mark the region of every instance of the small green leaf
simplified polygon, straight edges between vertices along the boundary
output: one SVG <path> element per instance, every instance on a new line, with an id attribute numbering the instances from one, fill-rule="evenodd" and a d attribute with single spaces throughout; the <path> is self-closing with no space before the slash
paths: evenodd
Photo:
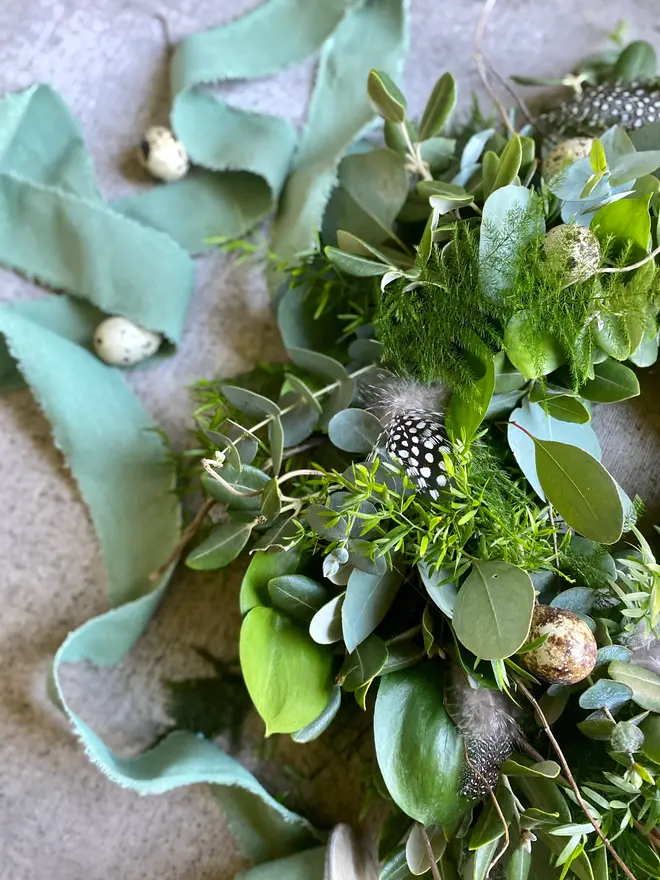
<path id="1" fill-rule="evenodd" d="M 266 484 L 262 496 L 261 514 L 265 517 L 266 521 L 270 521 L 276 519 L 280 513 L 282 505 L 281 495 L 279 489 L 277 478 L 273 478 Z"/>
<path id="2" fill-rule="evenodd" d="M 590 162 L 592 170 L 595 174 L 601 173 L 607 171 L 607 162 L 604 148 L 602 143 L 598 138 L 594 138 L 590 154 Z"/>
<path id="3" fill-rule="evenodd" d="M 501 773 L 511 777 L 540 777 L 553 779 L 560 775 L 561 770 L 560 766 L 555 762 L 550 760 L 536 763 L 522 763 L 517 760 L 510 759 L 503 762 L 500 767 Z"/>
<path id="4" fill-rule="evenodd" d="M 475 562 L 470 574 L 459 590 L 454 609 L 453 625 L 458 638 L 465 647 L 477 656 L 486 660 L 497 660 L 509 657 L 517 652 L 527 639 L 531 623 L 535 598 L 534 590 L 529 574 L 515 566 L 501 561 Z"/>
<path id="5" fill-rule="evenodd" d="M 258 415 L 262 414 L 275 415 L 279 415 L 280 411 L 279 406 L 273 401 L 246 388 L 235 386 L 225 385 L 221 387 L 222 394 L 236 407 L 242 412 L 251 415 Z"/>
<path id="6" fill-rule="evenodd" d="M 436 83 L 423 113 L 419 133 L 419 140 L 424 141 L 438 134 L 444 127 L 455 106 L 457 94 L 455 81 L 450 72 L 442 75 Z"/>
<path id="7" fill-rule="evenodd" d="M 308 743 L 318 738 L 330 725 L 338 713 L 341 703 L 341 689 L 338 685 L 334 685 L 328 702 L 319 716 L 305 727 L 291 734 L 292 740 L 297 743 Z"/>
<path id="8" fill-rule="evenodd" d="M 208 537 L 189 554 L 186 559 L 186 565 L 190 568 L 197 570 L 213 570 L 225 567 L 239 555 L 247 543 L 254 526 L 254 522 L 234 522 L 230 521 L 214 527 Z"/>
<path id="9" fill-rule="evenodd" d="M 630 198 L 617 201 L 604 206 L 595 212 L 591 225 L 592 229 L 603 245 L 612 236 L 620 249 L 632 242 L 634 246 L 631 263 L 647 255 L 650 236 L 651 224 L 649 212 L 649 203 L 650 195 L 639 198 Z M 642 153 L 632 153 L 632 158 L 647 155 Z M 614 186 L 619 185 L 613 181 L 614 172 L 609 182 Z M 622 171 L 620 176 L 629 176 Z M 627 161 L 632 164 L 633 159 Z M 658 158 L 660 165 L 660 152 Z"/>
<path id="10" fill-rule="evenodd" d="M 634 663 L 614 661 L 608 667 L 609 675 L 616 681 L 626 685 L 632 690 L 632 699 L 643 709 L 660 712 L 660 676 L 646 668 Z"/>
<path id="11" fill-rule="evenodd" d="M 327 355 L 314 351 L 298 348 L 291 347 L 286 350 L 294 364 L 312 373 L 320 375 L 333 380 L 342 381 L 349 378 L 346 368 L 337 360 Z"/>
<path id="12" fill-rule="evenodd" d="M 340 269 L 350 275 L 363 278 L 381 276 L 387 272 L 389 267 L 385 264 L 380 263 L 352 254 L 347 253 L 331 246 L 326 246 L 324 252 L 330 261 Z"/>
<path id="13" fill-rule="evenodd" d="M 647 41 L 634 41 L 625 47 L 619 56 L 613 71 L 614 78 L 629 83 L 651 79 L 655 76 L 657 62 L 654 47 Z"/>
<path id="14" fill-rule="evenodd" d="M 387 643 L 388 651 L 388 658 L 385 665 L 381 671 L 381 675 L 385 675 L 405 669 L 415 665 L 423 659 L 426 655 L 425 649 L 412 639 L 402 639 L 395 641 L 391 641 Z"/>
<path id="15" fill-rule="evenodd" d="M 584 405 L 578 398 L 568 395 L 554 395 L 540 401 L 542 407 L 551 417 L 571 423 L 584 424 L 590 421 L 591 415 Z"/>
<path id="16" fill-rule="evenodd" d="M 316 644 L 299 625 L 274 609 L 259 606 L 252 609 L 243 621 L 240 637 L 240 662 L 247 689 L 256 708 L 266 725 L 266 736 L 276 733 L 293 733 L 305 727 L 317 718 L 325 708 L 332 693 L 332 648 Z"/>
<path id="17" fill-rule="evenodd" d="M 403 578 L 399 572 L 391 570 L 380 576 L 371 575 L 355 569 L 350 576 L 342 609 L 342 626 L 344 641 L 350 653 L 372 633 L 385 616 L 395 598 Z"/>
<path id="18" fill-rule="evenodd" d="M 375 635 L 371 635 L 352 652 L 348 654 L 340 670 L 338 680 L 344 689 L 349 692 L 353 692 L 374 679 L 382 670 L 388 658 L 388 650 L 384 642 Z"/>
<path id="19" fill-rule="evenodd" d="M 314 394 L 304 382 L 296 376 L 292 374 L 285 374 L 285 379 L 291 386 L 312 408 L 316 409 L 319 414 L 321 413 L 322 407 L 319 401 L 314 395 Z"/>
<path id="20" fill-rule="evenodd" d="M 341 610 L 345 595 L 346 594 L 342 594 L 333 598 L 317 611 L 310 623 L 309 628 L 309 633 L 313 640 L 319 644 L 332 644 L 341 640 L 342 636 L 342 631 Z"/>
<path id="21" fill-rule="evenodd" d="M 640 391 L 639 382 L 634 372 L 624 365 L 616 361 L 609 359 L 594 366 L 595 377 L 584 384 L 580 389 L 581 395 L 590 401 L 602 403 L 607 403 L 623 401 L 639 395 Z"/>
<path id="22" fill-rule="evenodd" d="M 357 408 L 350 408 L 343 410 L 332 417 L 328 426 L 328 432 L 329 438 L 333 445 L 342 450 L 353 453 L 370 453 L 383 432 L 382 426 L 377 418 L 370 412 Z"/>
<path id="23" fill-rule="evenodd" d="M 275 476 L 279 474 L 282 462 L 284 443 L 284 433 L 281 419 L 279 414 L 272 417 L 269 426 L 269 435 L 272 469 Z"/>
<path id="24" fill-rule="evenodd" d="M 471 833 L 468 846 L 470 850 L 475 851 L 499 839 L 504 836 L 505 831 L 500 814 L 491 799 L 482 811 Z M 499 784 L 494 793 L 501 811 L 508 823 L 516 810 L 511 792 L 504 784 Z"/>
<path id="25" fill-rule="evenodd" d="M 425 825 L 436 824 L 447 827 L 468 809 L 469 802 L 459 796 L 464 759 L 464 750 L 462 738 L 445 711 L 443 701 L 442 665 L 436 661 L 428 661 L 409 669 L 384 676 L 380 681 L 374 715 L 374 738 L 378 764 L 388 791 L 395 802 L 404 813 Z"/>
<path id="26" fill-rule="evenodd" d="M 315 533 L 331 541 L 337 541 L 345 540 L 349 535 L 349 529 L 347 520 L 343 517 L 338 515 L 322 505 L 313 504 L 308 507 L 305 513 L 305 517 L 309 525 Z"/>
<path id="27" fill-rule="evenodd" d="M 413 876 L 420 876 L 426 874 L 431 868 L 427 848 L 427 844 L 423 837 L 421 824 L 416 823 L 411 830 L 406 843 L 406 858 L 409 870 Z M 447 841 L 441 828 L 434 826 L 425 831 L 436 863 L 445 851 L 447 845 Z"/>
<path id="28" fill-rule="evenodd" d="M 272 578 L 268 584 L 268 591 L 273 606 L 305 624 L 309 624 L 313 617 L 330 598 L 328 590 L 319 583 L 308 577 L 298 574 L 286 574 Z"/>
<path id="29" fill-rule="evenodd" d="M 534 438 L 536 469 L 541 486 L 547 498 L 570 527 L 585 537 L 603 544 L 611 544 L 618 540 L 622 533 L 624 516 L 623 508 L 616 484 L 604 467 L 592 455 L 577 447 L 555 441 L 547 441 Z"/>
<path id="30" fill-rule="evenodd" d="M 482 161 L 482 174 L 484 197 L 485 200 L 492 194 L 500 165 L 500 158 L 494 151 L 489 150 L 484 153 Z"/>
<path id="31" fill-rule="evenodd" d="M 396 123 L 401 123 L 405 120 L 407 103 L 402 93 L 387 73 L 379 70 L 372 70 L 369 74 L 367 88 L 369 98 L 375 110 L 384 119 Z"/>
<path id="32" fill-rule="evenodd" d="M 266 532 L 257 539 L 249 552 L 254 553 L 257 551 L 267 551 L 271 549 L 278 551 L 286 551 L 290 550 L 300 536 L 300 531 L 293 515 L 284 515 Z"/>
<path id="33" fill-rule="evenodd" d="M 614 751 L 631 754 L 640 750 L 644 743 L 644 735 L 638 726 L 631 722 L 625 721 L 617 723 L 612 733 L 611 740 L 611 746 Z"/>
<path id="34" fill-rule="evenodd" d="M 448 431 L 454 438 L 458 439 L 464 436 L 468 444 L 470 442 L 483 421 L 490 405 L 495 385 L 495 370 L 493 358 L 488 358 L 484 375 L 473 385 L 473 392 L 468 398 L 455 392 L 451 397 L 446 416 L 446 427 Z"/>
<path id="35" fill-rule="evenodd" d="M 457 593 L 457 587 L 453 570 L 447 567 L 431 568 L 422 560 L 418 565 L 418 570 L 423 583 L 430 597 L 436 605 L 449 619 L 453 618 L 455 604 Z"/>
<path id="36" fill-rule="evenodd" d="M 531 847 L 521 844 L 515 849 L 510 858 L 506 868 L 506 880 L 528 880 L 530 874 L 532 859 Z"/>
<path id="37" fill-rule="evenodd" d="M 522 147 L 520 137 L 516 134 L 509 140 L 500 157 L 498 170 L 492 188 L 491 192 L 514 183 L 520 169 L 522 162 Z"/>
<path id="38" fill-rule="evenodd" d="M 540 329 L 536 326 L 527 310 L 523 310 L 514 315 L 509 321 L 505 329 L 504 338 L 504 346 L 507 356 L 513 365 L 526 380 L 538 378 L 554 371 L 564 362 L 565 356 L 563 350 L 552 334 Z"/>
<path id="39" fill-rule="evenodd" d="M 615 725 L 615 722 L 600 709 L 593 712 L 583 721 L 578 723 L 577 727 L 583 735 L 596 741 L 608 742 Z M 620 692 L 620 698 L 627 697 L 626 701 L 622 699 L 617 703 L 616 699 L 613 700 L 613 704 L 616 710 L 618 708 L 630 699 L 631 695 L 629 690 Z M 594 697 L 594 702 L 600 702 L 600 698 Z"/>
<path id="40" fill-rule="evenodd" d="M 250 609 L 258 605 L 270 605 L 270 598 L 268 586 L 270 580 L 281 575 L 297 573 L 302 563 L 302 557 L 297 547 L 289 550 L 276 552 L 259 552 L 254 554 L 245 572 L 241 585 L 239 602 L 241 615 L 245 615 Z"/>
<path id="41" fill-rule="evenodd" d="M 632 698 L 633 693 L 631 688 L 626 684 L 616 681 L 611 681 L 607 679 L 600 679 L 580 695 L 579 704 L 582 708 L 592 710 L 606 708 L 611 711 L 617 709 Z"/>

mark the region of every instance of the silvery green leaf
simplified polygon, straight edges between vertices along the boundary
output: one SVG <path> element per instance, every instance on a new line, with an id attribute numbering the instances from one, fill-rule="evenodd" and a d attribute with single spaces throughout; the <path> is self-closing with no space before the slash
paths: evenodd
<path id="1" fill-rule="evenodd" d="M 305 515 L 308 523 L 314 532 L 330 541 L 341 541 L 347 539 L 349 530 L 347 520 L 322 505 L 312 504 L 306 511 Z"/>
<path id="2" fill-rule="evenodd" d="M 343 409 L 332 417 L 328 426 L 328 433 L 330 441 L 338 448 L 351 453 L 370 453 L 384 431 L 378 419 L 370 412 L 356 408 Z"/>
<path id="3" fill-rule="evenodd" d="M 580 695 L 579 704 L 582 708 L 593 710 L 607 707 L 611 712 L 619 708 L 631 699 L 633 695 L 632 688 L 620 682 L 607 679 L 600 679 Z"/>
<path id="4" fill-rule="evenodd" d="M 341 704 L 341 689 L 337 684 L 333 688 L 330 698 L 325 708 L 317 718 L 305 727 L 291 734 L 292 741 L 299 743 L 308 743 L 318 738 L 330 725 L 336 716 Z"/>
<path id="5" fill-rule="evenodd" d="M 323 573 L 325 577 L 329 578 L 335 575 L 339 570 L 340 566 L 346 563 L 349 557 L 349 551 L 344 547 L 339 547 L 325 555 L 323 562 Z"/>
<path id="6" fill-rule="evenodd" d="M 325 377 L 330 379 L 342 381 L 349 378 L 348 374 L 345 367 L 340 362 L 329 356 L 318 352 L 297 348 L 289 348 L 287 351 L 292 361 L 298 366 L 311 372 Z"/>
<path id="7" fill-rule="evenodd" d="M 348 350 L 349 357 L 354 361 L 360 364 L 367 364 L 371 363 L 376 364 L 380 362 L 382 355 L 382 345 L 377 339 L 363 338 L 354 339 L 349 345 Z"/>
<path id="8" fill-rule="evenodd" d="M 370 102 L 378 114 L 384 119 L 398 124 L 404 121 L 406 116 L 406 100 L 398 87 L 387 73 L 379 70 L 372 70 L 368 78 L 367 89 Z"/>
<path id="9" fill-rule="evenodd" d="M 345 594 L 342 594 L 333 598 L 315 613 L 309 625 L 309 633 L 313 640 L 319 644 L 331 644 L 340 641 L 342 637 L 342 633 L 341 610 Z"/>
<path id="10" fill-rule="evenodd" d="M 273 401 L 248 389 L 236 386 L 224 385 L 221 388 L 222 394 L 235 406 L 242 412 L 251 415 L 258 415 L 262 414 L 275 415 L 279 415 L 280 410 L 277 404 Z"/>
<path id="11" fill-rule="evenodd" d="M 495 133 L 495 129 L 490 128 L 476 133 L 470 137 L 465 147 L 461 156 L 460 165 L 461 171 L 478 163 L 486 144 Z"/>
<path id="12" fill-rule="evenodd" d="M 454 606 L 457 594 L 457 587 L 454 577 L 453 570 L 447 567 L 432 568 L 423 560 L 417 565 L 423 583 L 430 597 L 436 605 L 449 619 L 453 619 Z"/>
<path id="13" fill-rule="evenodd" d="M 647 174 L 651 174 L 657 170 L 660 165 L 660 151 L 656 151 L 640 152 L 634 153 L 619 159 L 615 165 L 611 168 L 610 183 L 613 186 L 618 186 L 641 177 Z"/>
<path id="14" fill-rule="evenodd" d="M 584 587 L 574 587 L 563 591 L 556 596 L 551 602 L 551 606 L 556 607 L 575 612 L 579 612 L 583 614 L 588 614 L 591 610 L 595 601 L 594 590 Z"/>

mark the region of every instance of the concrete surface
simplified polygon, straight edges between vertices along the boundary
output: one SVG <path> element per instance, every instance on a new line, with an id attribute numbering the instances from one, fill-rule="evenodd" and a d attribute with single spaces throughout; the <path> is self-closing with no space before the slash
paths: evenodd
<path id="1" fill-rule="evenodd" d="M 47 423 L 27 391 L 0 398 L 0 554 L 2 558 L 0 636 L 0 880 L 228 880 L 242 864 L 209 791 L 203 786 L 145 800 L 112 785 L 87 760 L 45 695 L 44 680 L 49 661 L 68 631 L 107 607 L 101 561 L 87 512 L 49 439 Z M 166 118 L 166 48 L 156 12 L 166 16 L 173 39 L 216 24 L 254 5 L 250 0 L 7 0 L 0 6 L 0 92 L 45 80 L 59 89 L 82 122 L 106 195 L 115 196 L 145 185 L 128 155 L 147 125 Z M 68 678 L 76 706 L 114 746 L 129 754 L 148 744 L 163 728 L 162 679 L 209 672 L 193 654 L 193 645 L 203 645 L 225 659 L 236 656 L 236 571 L 227 577 L 182 574 L 136 653 L 117 671 L 74 670 Z M 181 448 L 185 444 L 190 409 L 187 388 L 196 378 L 232 374 L 280 351 L 260 273 L 233 266 L 216 254 L 200 261 L 198 286 L 183 344 L 175 358 L 132 376 L 131 384 Z M 597 48 L 622 15 L 631 23 L 631 34 L 660 41 L 658 0 L 584 1 L 501 0 L 489 27 L 487 50 L 500 72 L 551 75 L 567 70 L 580 56 Z M 464 98 L 478 84 L 470 57 L 479 0 L 412 0 L 412 50 L 406 67 L 405 90 L 414 109 L 420 108 L 437 74 L 449 68 L 457 75 Z M 360 774 L 355 745 L 338 742 L 316 750 L 275 743 L 276 756 L 246 757 L 266 780 L 281 790 L 285 780 L 276 768 L 284 761 L 295 764 L 298 775 L 286 777 L 293 802 L 306 805 L 315 821 L 329 823 L 356 814 Z M 598 424 L 607 462 L 628 492 L 645 492 L 649 522 L 660 522 L 658 369 L 645 373 L 643 400 L 601 411 Z M 301 117 L 311 75 L 309 66 L 271 82 L 230 87 L 233 101 L 297 118 Z M 1 300 L 42 295 L 38 289 L 0 269 Z M 258 736 L 259 723 L 251 718 L 246 728 Z M 316 773 L 316 786 L 304 778 Z"/>

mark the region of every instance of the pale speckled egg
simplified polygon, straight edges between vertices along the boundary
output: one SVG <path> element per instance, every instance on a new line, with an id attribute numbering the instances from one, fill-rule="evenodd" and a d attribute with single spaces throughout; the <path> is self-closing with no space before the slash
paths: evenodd
<path id="1" fill-rule="evenodd" d="M 544 251 L 547 259 L 552 262 L 559 271 L 565 274 L 567 284 L 586 280 L 596 272 L 600 265 L 601 255 L 600 243 L 595 235 L 589 228 L 573 224 L 562 224 L 555 227 L 548 232 L 543 242 Z"/>
<path id="2" fill-rule="evenodd" d="M 177 140 L 172 131 L 163 126 L 152 126 L 146 132 L 141 142 L 138 152 L 138 156 L 142 164 L 154 177 L 167 182 L 177 181 L 184 177 L 189 169 L 189 157 L 183 144 Z"/>
<path id="3" fill-rule="evenodd" d="M 99 324 L 94 333 L 93 342 L 95 350 L 100 359 L 111 365 L 118 366 L 130 366 L 140 362 L 154 354 L 158 349 L 162 341 L 162 335 L 144 328 L 123 317 L 115 316 L 106 319 Z"/>
<path id="4" fill-rule="evenodd" d="M 574 684 L 582 680 L 591 673 L 596 663 L 597 647 L 596 640 L 588 625 L 580 618 L 572 612 L 564 609 L 538 604 L 535 608 L 527 644 L 547 634 L 548 638 L 541 646 L 527 653 L 520 655 L 523 663 L 532 674 L 551 684 L 568 685 Z"/>
<path id="5" fill-rule="evenodd" d="M 577 137 L 564 140 L 551 149 L 543 160 L 542 167 L 542 176 L 547 182 L 561 170 L 569 166 L 578 160 L 589 156 L 593 143 L 593 138 Z"/>

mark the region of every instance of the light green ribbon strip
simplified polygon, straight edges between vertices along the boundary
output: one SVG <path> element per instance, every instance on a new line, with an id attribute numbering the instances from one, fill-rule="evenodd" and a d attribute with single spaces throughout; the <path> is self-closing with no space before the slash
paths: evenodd
<path id="1" fill-rule="evenodd" d="M 405 46 L 405 0 L 274 0 L 222 28 L 188 38 L 177 50 L 172 64 L 173 126 L 199 167 L 184 180 L 111 205 L 102 202 L 78 126 L 58 95 L 47 86 L 36 86 L 0 101 L 0 262 L 66 294 L 0 307 L 0 388 L 16 387 L 24 379 L 51 423 L 54 441 L 65 457 L 94 521 L 108 574 L 108 591 L 112 609 L 71 633 L 55 655 L 53 686 L 90 759 L 111 779 L 144 795 L 202 782 L 214 783 L 214 791 L 244 852 L 256 862 L 283 857 L 318 840 L 310 824 L 278 803 L 247 770 L 212 744 L 187 732 L 173 733 L 148 752 L 128 760 L 117 755 L 68 706 L 58 677 L 61 663 L 87 660 L 103 667 L 120 662 L 136 643 L 166 590 L 169 574 L 154 587 L 147 577 L 177 544 L 181 517 L 172 486 L 174 476 L 162 436 L 118 371 L 103 364 L 89 351 L 93 330 L 104 314 L 121 314 L 176 341 L 181 334 L 193 282 L 193 265 L 188 252 L 201 250 L 208 235 L 240 235 L 271 211 L 292 163 L 297 137 L 288 121 L 234 109 L 195 87 L 205 83 L 268 75 L 322 50 L 311 109 L 276 234 L 287 256 L 310 244 L 319 226 L 341 154 L 372 116 L 364 94 L 367 71 L 372 65 L 395 72 Z M 315 849 L 303 858 L 309 860 L 309 873 L 281 873 L 282 878 L 313 877 L 321 859 Z"/>

